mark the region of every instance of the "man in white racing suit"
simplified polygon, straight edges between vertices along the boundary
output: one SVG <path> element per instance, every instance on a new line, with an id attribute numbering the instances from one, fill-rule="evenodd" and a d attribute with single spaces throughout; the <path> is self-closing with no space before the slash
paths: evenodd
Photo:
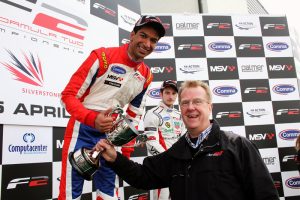
<path id="1" fill-rule="evenodd" d="M 147 136 L 147 140 L 146 144 L 148 152 L 152 155 L 158 154 L 168 149 L 178 140 L 180 136 L 184 134 L 185 128 L 181 116 L 180 111 L 174 108 L 174 103 L 177 97 L 178 90 L 176 82 L 172 80 L 164 81 L 160 89 L 160 95 L 162 100 L 159 105 L 147 111 L 144 118 L 144 131 Z M 169 200 L 169 188 L 161 188 L 163 189 L 153 190 L 153 200 Z"/>

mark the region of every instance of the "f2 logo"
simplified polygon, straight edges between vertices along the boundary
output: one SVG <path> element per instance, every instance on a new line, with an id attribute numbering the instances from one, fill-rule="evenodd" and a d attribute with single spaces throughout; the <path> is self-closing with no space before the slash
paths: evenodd
<path id="1" fill-rule="evenodd" d="M 228 112 L 221 112 L 217 113 L 216 118 L 240 118 L 241 116 L 241 112 L 239 111 L 232 111 Z"/>
<path id="2" fill-rule="evenodd" d="M 14 189 L 19 185 L 25 184 L 29 186 L 27 187 L 33 187 L 47 185 L 48 183 L 49 177 L 47 176 L 40 176 L 38 177 L 32 177 L 18 178 L 14 179 L 9 182 L 7 188 L 5 189 Z"/>

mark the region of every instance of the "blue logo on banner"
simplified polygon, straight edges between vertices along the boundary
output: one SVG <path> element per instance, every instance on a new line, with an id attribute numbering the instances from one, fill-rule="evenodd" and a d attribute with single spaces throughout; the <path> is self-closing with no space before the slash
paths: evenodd
<path id="1" fill-rule="evenodd" d="M 156 48 L 155 46 L 154 52 L 160 53 L 161 52 L 166 51 L 170 49 L 171 49 L 171 45 L 167 43 L 157 43 Z"/>
<path id="2" fill-rule="evenodd" d="M 266 45 L 267 49 L 272 50 L 270 51 L 275 51 L 279 52 L 283 50 L 285 50 L 289 48 L 289 45 L 287 43 L 281 42 L 271 42 Z"/>
<path id="3" fill-rule="evenodd" d="M 150 96 L 152 98 L 157 99 L 161 99 L 160 94 L 160 88 L 152 88 L 154 89 L 150 89 L 148 92 L 148 96 Z"/>
<path id="4" fill-rule="evenodd" d="M 285 183 L 285 184 L 287 187 L 295 189 L 300 188 L 300 177 L 292 177 L 288 179 L 287 179 Z"/>
<path id="5" fill-rule="evenodd" d="M 213 92 L 214 94 L 220 96 L 227 96 L 232 95 L 237 93 L 238 91 L 235 87 L 231 86 L 220 86 L 215 88 L 214 87 Z"/>
<path id="6" fill-rule="evenodd" d="M 209 49 L 215 51 L 219 52 L 223 52 L 232 48 L 232 45 L 230 43 L 226 42 L 213 42 L 208 45 Z"/>
<path id="7" fill-rule="evenodd" d="M 287 84 L 277 84 L 279 85 L 275 85 L 273 88 L 273 91 L 278 94 L 287 95 L 285 94 L 291 93 L 295 91 L 295 87 L 293 85 Z"/>
<path id="8" fill-rule="evenodd" d="M 299 134 L 300 136 L 300 130 L 296 129 L 287 129 L 285 130 L 284 130 L 279 133 L 279 137 L 284 140 L 294 140 L 296 139 Z"/>
<path id="9" fill-rule="evenodd" d="M 111 71 L 117 74 L 126 74 L 126 70 L 124 68 L 117 66 L 112 66 Z"/>

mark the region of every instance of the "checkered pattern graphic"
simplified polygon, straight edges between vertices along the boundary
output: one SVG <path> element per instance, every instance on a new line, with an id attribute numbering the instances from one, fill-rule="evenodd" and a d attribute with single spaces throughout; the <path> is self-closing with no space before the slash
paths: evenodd
<path id="1" fill-rule="evenodd" d="M 145 61 L 149 65 L 154 76 L 154 80 L 147 93 L 147 110 L 157 105 L 160 100 L 159 95 L 159 89 L 163 81 L 167 79 L 177 80 L 179 84 L 186 80 L 203 80 L 209 84 L 213 95 L 213 112 L 211 117 L 217 120 L 224 130 L 229 130 L 248 138 L 259 147 L 261 155 L 273 178 L 281 200 L 295 200 L 300 198 L 300 177 L 293 160 L 296 153 L 294 147 L 295 139 L 300 133 L 300 109 L 299 92 L 287 20 L 285 16 L 233 15 L 184 15 L 179 14 L 169 15 L 159 15 L 166 29 L 166 36 L 159 41 L 155 50 Z M 51 127 L 29 125 L 25 123 L 20 125 L 10 124 L 0 125 L 0 148 L 2 152 L 0 156 L 0 199 L 58 199 L 61 165 L 61 150 L 63 145 L 64 127 Z M 128 42 L 130 32 L 140 12 L 139 1 L 128 1 L 92 0 L 90 1 L 74 1 L 72 6 L 77 6 L 83 2 L 91 17 L 89 27 L 94 23 L 108 24 L 116 33 L 110 33 L 119 36 L 118 41 L 113 37 L 112 42 L 123 44 Z M 136 189 L 130 186 L 120 179 L 118 193 L 121 199 L 152 199 L 151 192 Z M 86 200 L 97 198 L 92 182 L 86 181 L 84 185 L 82 199 Z M 145 147 L 137 147 L 134 152 L 131 159 L 141 163 L 147 154 Z M 3 103 L 0 98 L 0 115 L 8 102 Z M 138 128 L 143 132 L 143 122 Z M 30 12 L 22 7 L 22 12 Z"/>

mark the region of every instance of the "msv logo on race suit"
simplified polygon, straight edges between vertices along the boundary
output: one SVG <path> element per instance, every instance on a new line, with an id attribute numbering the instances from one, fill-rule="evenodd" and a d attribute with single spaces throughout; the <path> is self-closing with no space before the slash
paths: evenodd
<path id="1" fill-rule="evenodd" d="M 236 94 L 238 92 L 237 88 L 236 88 L 232 86 L 219 86 L 215 88 L 214 87 L 213 92 L 214 94 L 220 96 L 224 96 L 226 97 L 230 95 Z"/>
<path id="2" fill-rule="evenodd" d="M 164 51 L 166 51 L 170 49 L 171 49 L 171 45 L 170 44 L 161 42 L 162 43 L 157 43 L 156 48 L 155 46 L 154 52 L 160 53 Z"/>
<path id="3" fill-rule="evenodd" d="M 295 140 L 298 136 L 299 134 L 300 136 L 300 130 L 296 129 L 287 129 L 285 130 L 284 130 L 279 133 L 279 137 L 284 140 Z"/>
<path id="4" fill-rule="evenodd" d="M 161 99 L 160 94 L 160 88 L 152 88 L 154 89 L 150 89 L 147 94 L 149 97 L 156 99 Z"/>
<path id="5" fill-rule="evenodd" d="M 111 71 L 117 74 L 126 74 L 126 70 L 123 68 L 119 66 L 115 65 L 113 67 L 112 65 Z"/>
<path id="6" fill-rule="evenodd" d="M 299 190 L 300 186 L 300 177 L 292 177 L 290 178 L 285 181 L 285 185 L 290 188 L 296 189 L 298 188 Z"/>
<path id="7" fill-rule="evenodd" d="M 266 45 L 266 46 L 268 50 L 279 52 L 283 50 L 285 50 L 289 48 L 289 45 L 287 43 L 281 42 L 271 42 Z"/>
<path id="8" fill-rule="evenodd" d="M 209 44 L 208 47 L 210 50 L 219 52 L 223 52 L 232 48 L 232 45 L 230 43 L 226 42 L 213 42 Z"/>
<path id="9" fill-rule="evenodd" d="M 275 85 L 272 89 L 275 93 L 279 94 L 286 95 L 289 93 L 291 93 L 295 91 L 295 87 L 293 85 L 287 84 L 277 84 L 279 85 Z"/>

